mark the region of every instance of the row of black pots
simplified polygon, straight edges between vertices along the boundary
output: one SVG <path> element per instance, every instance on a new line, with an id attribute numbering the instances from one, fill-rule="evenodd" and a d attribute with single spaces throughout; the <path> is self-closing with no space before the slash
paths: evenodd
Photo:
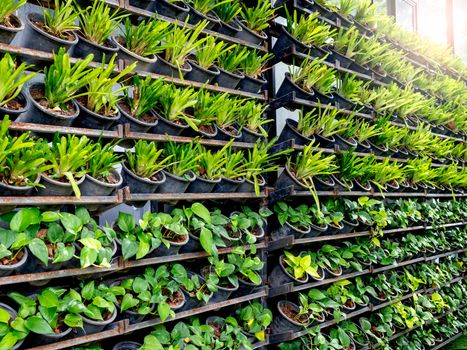
<path id="1" fill-rule="evenodd" d="M 208 23 L 206 29 L 216 31 L 221 34 L 229 36 L 253 44 L 258 45 L 262 43 L 269 37 L 264 33 L 258 33 L 249 29 L 241 19 L 237 18 L 227 24 L 219 18 L 214 12 L 210 12 L 207 16 L 196 10 L 190 5 L 183 2 L 172 3 L 166 0 L 130 0 L 130 5 L 140 8 L 150 12 L 154 12 L 163 16 L 173 18 L 181 22 L 185 22 L 187 19 L 189 24 L 196 25 L 203 21 L 207 21 Z"/>

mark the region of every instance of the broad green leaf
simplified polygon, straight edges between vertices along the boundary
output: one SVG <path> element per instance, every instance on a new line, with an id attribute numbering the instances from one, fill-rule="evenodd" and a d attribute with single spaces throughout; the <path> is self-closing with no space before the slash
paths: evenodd
<path id="1" fill-rule="evenodd" d="M 194 214 L 196 215 L 205 221 L 206 223 L 211 224 L 211 215 L 209 211 L 203 204 L 199 203 L 194 203 L 191 208 Z"/>
<path id="2" fill-rule="evenodd" d="M 171 309 L 169 305 L 165 302 L 162 302 L 158 304 L 157 308 L 159 316 L 163 322 L 169 317 L 171 313 Z"/>
<path id="3" fill-rule="evenodd" d="M 128 260 L 132 257 L 133 257 L 137 254 L 139 247 L 139 243 L 135 241 L 125 238 L 122 243 L 122 251 L 124 260 Z"/>
<path id="4" fill-rule="evenodd" d="M 211 255 L 213 254 L 213 245 L 214 245 L 212 232 L 206 228 L 203 227 L 201 230 L 200 237 L 200 241 L 201 245 L 206 252 Z"/>
<path id="5" fill-rule="evenodd" d="M 40 223 L 41 217 L 40 210 L 36 208 L 24 208 L 17 212 L 13 217 L 10 223 L 10 229 L 17 232 L 22 232 L 28 227 L 32 225 Z"/>
<path id="6" fill-rule="evenodd" d="M 57 212 L 50 211 L 46 211 L 41 214 L 41 218 L 42 222 L 54 222 L 60 220 L 61 215 Z"/>
<path id="7" fill-rule="evenodd" d="M 72 328 L 83 328 L 83 320 L 81 316 L 80 315 L 72 314 L 67 314 L 64 319 L 64 323 L 68 326 Z"/>
<path id="8" fill-rule="evenodd" d="M 9 332 L 1 339 L 0 344 L 0 350 L 8 350 L 13 348 L 16 343 L 17 343 L 18 339 L 12 332 Z"/>
<path id="9" fill-rule="evenodd" d="M 11 317 L 9 313 L 4 309 L 0 307 L 0 323 L 8 323 Z"/>
<path id="10" fill-rule="evenodd" d="M 33 254 L 35 256 L 46 266 L 48 266 L 48 249 L 46 245 L 42 240 L 38 238 L 35 238 L 31 240 L 31 241 L 28 245 L 28 247 Z"/>
<path id="11" fill-rule="evenodd" d="M 41 317 L 37 316 L 32 316 L 26 320 L 25 324 L 28 330 L 37 334 L 52 334 L 54 333 L 52 329 L 48 323 Z"/>

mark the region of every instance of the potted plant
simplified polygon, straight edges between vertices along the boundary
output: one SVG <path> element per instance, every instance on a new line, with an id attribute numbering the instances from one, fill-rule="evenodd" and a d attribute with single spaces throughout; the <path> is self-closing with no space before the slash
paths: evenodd
<path id="1" fill-rule="evenodd" d="M 267 82 L 264 78 L 263 74 L 267 69 L 266 67 L 269 61 L 273 58 L 272 54 L 259 55 L 256 50 L 250 50 L 241 63 L 241 70 L 244 74 L 244 78 L 240 82 L 238 86 L 240 90 L 252 93 L 259 93 Z"/>
<path id="2" fill-rule="evenodd" d="M 246 241 L 251 244 L 253 240 L 253 243 L 263 240 L 265 236 L 265 228 L 267 225 L 267 218 L 274 213 L 266 207 L 262 207 L 257 211 L 252 210 L 251 208 L 246 206 L 242 206 L 242 212 L 232 212 L 230 216 L 230 221 L 232 225 L 238 227 L 238 229 L 242 231 Z"/>
<path id="3" fill-rule="evenodd" d="M 158 149 L 157 143 L 140 140 L 135 144 L 135 152 L 131 152 L 129 151 L 126 153 L 127 161 L 122 163 L 123 173 L 122 171 L 123 182 L 124 186 L 129 186 L 132 193 L 154 193 L 161 184 L 165 183 L 166 179 L 166 175 L 162 170 L 170 165 L 169 162 L 173 156 L 169 155 L 161 159 L 163 149 Z"/>
<path id="4" fill-rule="evenodd" d="M 198 163 L 201 157 L 196 146 L 192 143 L 186 144 L 179 144 L 172 142 L 167 142 L 164 146 L 164 155 L 167 157 L 172 155 L 171 159 L 172 163 L 166 167 L 166 169 L 162 171 L 166 177 L 166 181 L 157 188 L 157 193 L 184 193 L 189 186 L 196 178 L 194 172 L 198 166 Z"/>
<path id="5" fill-rule="evenodd" d="M 44 150 L 46 154 L 47 164 L 53 165 L 50 169 L 42 173 L 40 183 L 43 187 L 38 189 L 38 195 L 45 196 L 55 195 L 58 196 L 67 196 L 74 193 L 77 198 L 81 197 L 79 186 L 85 179 L 86 169 L 86 165 L 89 159 L 93 157 L 96 151 L 95 147 L 85 135 L 79 138 L 76 135 L 60 136 L 56 133 L 50 148 L 44 140 L 37 146 Z"/>
<path id="6" fill-rule="evenodd" d="M 184 0 L 162 0 L 158 1 L 155 1 L 154 6 L 155 4 L 155 12 L 161 15 L 176 19 L 181 22 L 185 21 L 189 13 L 189 9 Z"/>
<path id="7" fill-rule="evenodd" d="M 112 33 L 119 27 L 121 21 L 128 15 L 124 14 L 120 14 L 118 10 L 114 11 L 103 1 L 97 1 L 85 9 L 78 12 L 81 30 L 77 33 L 79 40 L 72 51 L 75 57 L 85 58 L 92 52 L 95 61 L 108 63 L 113 56 L 118 52 L 118 47 L 111 38 Z"/>
<path id="8" fill-rule="evenodd" d="M 23 63 L 17 67 L 15 62 L 8 52 L 0 59 L 0 69 L 4 72 L 1 83 L 2 87 L 0 91 L 0 118 L 3 118 L 7 115 L 11 117 L 13 121 L 20 115 L 28 110 L 30 105 L 24 94 L 21 91 L 25 83 L 35 77 L 36 73 L 27 74 L 25 71 L 32 67 L 24 63 Z"/>
<path id="9" fill-rule="evenodd" d="M 353 340 L 353 341 L 357 347 L 363 347 L 368 345 L 369 344 L 369 340 L 367 334 L 362 330 L 360 326 L 351 320 L 345 320 L 339 324 L 338 328 L 341 333 L 345 333 L 349 338 Z"/>
<path id="10" fill-rule="evenodd" d="M 117 74 L 113 74 L 116 69 L 114 61 L 117 55 L 114 55 L 106 65 L 102 62 L 101 66 L 93 69 L 93 79 L 89 80 L 83 88 L 83 95 L 76 97 L 75 103 L 79 106 L 80 113 L 76 121 L 79 126 L 89 128 L 107 129 L 120 119 L 120 112 L 116 105 L 121 98 L 120 93 L 127 90 L 126 86 L 116 87 L 121 79 L 130 73 L 136 66 L 136 62 L 127 67 Z"/>
<path id="11" fill-rule="evenodd" d="M 317 151 L 317 147 L 314 147 L 314 143 L 310 143 L 308 146 L 304 146 L 303 150 L 295 156 L 295 160 L 293 157 L 288 157 L 285 169 L 278 179 L 275 185 L 276 188 L 284 188 L 289 186 L 293 186 L 298 190 L 309 190 L 317 204 L 318 200 L 316 191 L 327 187 L 331 187 L 334 185 L 333 181 L 325 178 L 321 180 L 317 177 L 326 177 L 332 174 L 337 168 L 334 164 L 335 156 L 331 155 L 326 157 L 322 156 L 322 151 Z"/>
<path id="12" fill-rule="evenodd" d="M 122 124 L 130 124 L 131 131 L 140 132 L 146 132 L 152 128 L 156 128 L 159 117 L 153 110 L 158 103 L 161 97 L 161 92 L 164 91 L 163 86 L 164 84 L 162 79 L 153 80 L 149 76 L 143 79 L 136 74 L 133 78 L 133 85 L 124 90 L 124 98 L 117 102 L 117 107 L 121 113 L 121 117 L 119 121 Z"/>
<path id="13" fill-rule="evenodd" d="M 264 267 L 264 262 L 257 256 L 248 255 L 245 250 L 240 249 L 233 253 L 227 255 L 228 262 L 236 266 L 235 273 L 237 276 L 240 283 L 240 287 L 239 292 L 248 293 L 253 292 L 257 287 L 261 285 L 262 281 L 259 271 L 262 271 Z"/>
<path id="14" fill-rule="evenodd" d="M 286 8 L 286 17 L 287 23 L 286 27 L 281 26 L 279 35 L 273 50 L 278 57 L 286 51 L 284 50 L 291 49 L 293 46 L 299 52 L 310 55 L 317 58 L 320 58 L 326 55 L 329 51 L 321 49 L 332 44 L 336 29 L 331 29 L 330 25 L 321 22 L 318 17 L 319 13 L 315 12 L 305 16 L 298 17 L 296 10 L 295 9 L 293 15 L 290 15 Z"/>
<path id="15" fill-rule="evenodd" d="M 116 145 L 114 142 L 108 143 L 103 146 L 101 142 L 96 142 L 94 145 L 95 149 L 93 157 L 89 159 L 87 166 L 88 170 L 83 181 L 79 186 L 81 194 L 85 196 L 107 196 L 112 194 L 116 189 L 120 187 L 123 181 L 121 176 L 114 166 L 121 164 L 121 156 L 113 152 Z"/>
<path id="16" fill-rule="evenodd" d="M 28 25 L 25 34 L 24 46 L 31 49 L 48 52 L 59 52 L 59 50 L 68 51 L 79 41 L 76 32 L 80 27 L 75 25 L 78 15 L 74 8 L 72 0 L 68 0 L 61 2 L 58 0 L 54 0 L 54 10 L 50 10 L 44 9 L 42 15 L 35 13 L 31 13 L 27 14 L 26 21 Z"/>
<path id="17" fill-rule="evenodd" d="M 24 341 L 24 339 L 28 334 L 27 330 L 23 331 L 19 331 L 13 328 L 11 324 L 14 323 L 18 316 L 17 312 L 11 307 L 5 304 L 0 303 L 0 311 L 1 319 L 0 324 L 2 328 L 2 333 L 0 337 L 0 344 L 11 350 L 16 350 L 20 348 Z"/>
<path id="18" fill-rule="evenodd" d="M 212 36 L 207 36 L 202 45 L 197 48 L 195 54 L 188 61 L 192 69 L 184 75 L 187 80 L 205 83 L 210 83 L 221 73 L 215 64 L 219 57 L 233 48 L 233 45 L 229 45 L 222 41 L 216 42 L 216 39 Z"/>
<path id="19" fill-rule="evenodd" d="M 264 186 L 266 182 L 262 174 L 278 170 L 278 166 L 273 164 L 274 161 L 291 152 L 291 149 L 283 150 L 270 155 L 269 151 L 277 140 L 277 137 L 268 142 L 264 141 L 258 141 L 254 144 L 253 148 L 248 150 L 244 166 L 246 170 L 245 177 L 245 182 L 241 184 L 238 189 L 238 192 L 251 192 L 253 189 L 257 196 L 260 194 L 260 189 Z"/>
<path id="20" fill-rule="evenodd" d="M 198 131 L 197 133 L 193 130 L 189 133 L 196 134 L 200 134 L 204 137 L 209 138 L 215 138 L 218 133 L 218 129 L 215 124 L 216 118 L 217 120 L 218 111 L 223 109 L 224 99 L 210 93 L 210 92 L 203 89 L 199 91 L 196 105 L 194 107 L 193 116 L 196 121 Z"/>
<path id="21" fill-rule="evenodd" d="M 297 238 L 300 238 L 306 235 L 310 232 L 311 218 L 309 214 L 309 210 L 307 205 L 303 204 L 293 208 L 282 201 L 280 201 L 274 205 L 274 212 L 276 213 L 279 223 L 281 226 L 279 235 L 284 236 L 293 235 Z"/>
<path id="22" fill-rule="evenodd" d="M 216 0 L 217 4 L 213 11 L 216 13 L 220 20 L 220 22 L 216 29 L 220 34 L 222 34 L 234 37 L 238 32 L 242 31 L 242 29 L 236 18 L 240 13 L 242 9 L 241 4 L 236 2 L 227 2 L 223 0 Z"/>
<path id="23" fill-rule="evenodd" d="M 92 54 L 83 60 L 71 66 L 70 59 L 70 55 L 65 53 L 65 49 L 59 49 L 58 54 L 54 54 L 54 63 L 48 67 L 44 68 L 44 82 L 29 85 L 26 91 L 26 97 L 32 104 L 28 114 L 19 116 L 17 121 L 51 125 L 70 126 L 80 112 L 79 107 L 73 99 L 79 97 L 76 93 L 86 86 L 90 80 L 94 79 L 98 72 L 87 68 L 93 58 Z"/>
<path id="24" fill-rule="evenodd" d="M 215 185 L 221 181 L 222 169 L 227 160 L 225 150 L 231 145 L 227 144 L 221 149 L 215 152 L 199 147 L 199 153 L 200 157 L 198 166 L 195 172 L 196 176 L 195 181 L 191 182 L 187 190 L 188 193 L 210 193 L 213 189 Z"/>
<path id="25" fill-rule="evenodd" d="M 253 338 L 253 336 L 260 341 L 264 341 L 266 331 L 273 320 L 273 316 L 271 310 L 262 306 L 260 302 L 253 302 L 248 305 L 242 308 L 236 310 L 236 314 L 239 320 L 243 332 L 247 334 L 249 337 Z"/>
<path id="26" fill-rule="evenodd" d="M 128 278 L 112 283 L 111 287 L 120 287 L 121 289 L 118 293 L 116 306 L 124 317 L 129 319 L 130 324 L 138 323 L 144 320 L 147 315 L 152 314 L 155 306 L 153 301 L 151 299 L 151 287 L 147 280 L 142 276 L 137 276 L 133 278 Z"/>
<path id="27" fill-rule="evenodd" d="M 161 53 L 157 55 L 159 61 L 155 64 L 154 69 L 155 73 L 161 74 L 173 77 L 179 76 L 182 79 L 192 69 L 188 61 L 188 56 L 205 42 L 206 38 L 199 38 L 201 33 L 207 25 L 207 21 L 203 21 L 193 29 L 186 26 L 186 22 L 183 27 L 175 26 L 165 35 Z"/>
<path id="28" fill-rule="evenodd" d="M 220 23 L 220 21 L 215 11 L 214 11 L 217 6 L 219 6 L 219 2 L 214 2 L 210 0 L 187 0 L 187 5 L 190 10 L 188 17 L 188 23 L 193 25 L 198 26 L 200 22 L 207 21 L 206 29 L 211 30 Z"/>
<path id="29" fill-rule="evenodd" d="M 192 310 L 198 307 L 208 304 L 217 288 L 218 278 L 216 274 L 208 274 L 205 279 L 197 274 L 181 270 L 178 274 L 174 276 L 175 281 L 177 281 L 188 298 L 185 304 L 181 310 Z"/>
<path id="30" fill-rule="evenodd" d="M 239 100 L 231 98 L 228 93 L 224 93 L 220 95 L 213 96 L 213 103 L 217 110 L 216 117 L 216 125 L 218 130 L 217 139 L 222 140 L 229 141 L 233 139 L 238 140 L 242 137 L 242 133 L 237 126 L 236 123 L 238 119 L 238 111 L 240 104 Z"/>
<path id="31" fill-rule="evenodd" d="M 115 305 L 117 302 L 117 296 L 124 295 L 124 290 L 119 287 L 110 287 L 104 284 L 95 285 L 95 281 L 90 281 L 86 283 L 81 282 L 79 294 L 75 295 L 76 299 L 74 301 L 83 306 L 82 314 L 81 316 L 83 320 L 83 329 L 78 331 L 78 334 L 85 335 L 101 332 L 104 328 L 112 323 L 117 318 L 117 309 Z"/>
<path id="32" fill-rule="evenodd" d="M 243 8 L 240 14 L 239 23 L 243 31 L 236 33 L 235 37 L 248 42 L 259 45 L 267 39 L 267 35 L 263 31 L 269 27 L 269 21 L 273 18 L 275 10 L 270 2 L 266 0 L 259 0 L 255 7 L 248 7 L 243 3 Z"/>
<path id="33" fill-rule="evenodd" d="M 300 254 L 296 256 L 290 252 L 284 250 L 284 255 L 279 256 L 279 265 L 274 267 L 269 278 L 271 286 L 276 287 L 292 282 L 303 284 L 308 283 L 308 274 L 318 279 L 320 276 L 317 271 L 317 267 L 312 265 L 312 261 L 310 256 L 306 254 Z"/>
<path id="34" fill-rule="evenodd" d="M 305 314 L 301 314 L 299 306 L 289 301 L 282 300 L 277 303 L 277 307 L 279 312 L 278 316 L 274 318 L 271 326 L 271 330 L 273 334 L 279 334 L 287 332 L 297 332 L 302 330 L 307 327 L 310 323 L 309 317 Z"/>
<path id="35" fill-rule="evenodd" d="M 145 20 L 141 21 L 137 27 L 133 26 L 130 19 L 125 18 L 123 36 L 114 36 L 113 39 L 119 49 L 118 54 L 118 58 L 128 62 L 136 62 L 136 70 L 151 72 L 157 60 L 156 54 L 162 52 L 161 42 L 166 36 L 169 29 L 169 23 L 161 20 L 153 19 L 146 22 Z"/>
<path id="36" fill-rule="evenodd" d="M 343 272 L 342 267 L 348 265 L 348 263 L 343 257 L 337 247 L 328 244 L 324 244 L 318 252 L 318 259 L 324 263 L 324 268 L 327 272 L 333 276 L 337 277 L 341 276 Z"/>
<path id="37" fill-rule="evenodd" d="M 6 0 L 0 7 L 0 43 L 10 44 L 18 33 L 24 29 L 24 24 L 19 17 L 14 14 L 17 10 L 26 4 L 27 0 L 21 0 L 17 1 L 13 0 Z"/>
<path id="38" fill-rule="evenodd" d="M 212 303 L 216 303 L 228 300 L 232 293 L 238 290 L 239 284 L 237 276 L 233 273 L 235 270 L 235 265 L 231 264 L 219 259 L 214 257 L 210 257 L 209 261 L 211 265 L 205 266 L 201 269 L 201 276 L 205 279 L 210 279 L 209 275 L 214 274 L 218 280 L 217 287 L 211 300 Z"/>
<path id="39" fill-rule="evenodd" d="M 226 158 L 226 162 L 222 171 L 221 181 L 214 186 L 213 192 L 218 193 L 232 193 L 236 192 L 238 188 L 245 180 L 246 171 L 245 166 L 245 157 L 244 153 L 240 150 L 236 152 L 232 151 L 232 147 L 230 146 L 225 150 Z"/>
<path id="40" fill-rule="evenodd" d="M 254 101 L 246 101 L 242 103 L 244 104 L 238 106 L 238 109 L 240 117 L 240 122 L 242 134 L 241 141 L 243 142 L 254 143 L 259 140 L 267 137 L 267 132 L 264 126 L 272 122 L 272 119 L 266 119 L 264 115 L 269 106 L 258 103 Z"/>
<path id="41" fill-rule="evenodd" d="M 213 82 L 224 88 L 235 89 L 239 85 L 240 81 L 244 78 L 244 74 L 240 71 L 242 63 L 246 58 L 248 54 L 246 47 L 242 47 L 239 45 L 235 45 L 232 50 L 225 51 L 220 55 L 217 61 L 217 65 L 219 69 L 220 73 L 216 77 Z"/>
<path id="42" fill-rule="evenodd" d="M 170 85 L 164 85 L 160 92 L 160 96 L 159 103 L 156 109 L 160 115 L 158 125 L 152 130 L 158 133 L 177 136 L 190 127 L 194 130 L 198 132 L 198 121 L 193 116 L 189 114 L 189 108 L 194 107 L 198 101 L 198 93 L 192 88 L 188 88 L 180 89 Z"/>

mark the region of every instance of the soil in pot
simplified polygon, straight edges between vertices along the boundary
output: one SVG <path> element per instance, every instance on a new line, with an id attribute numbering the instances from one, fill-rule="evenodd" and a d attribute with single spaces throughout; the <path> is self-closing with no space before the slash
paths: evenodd
<path id="1" fill-rule="evenodd" d="M 34 189 L 35 187 L 33 185 L 29 186 L 23 186 L 11 185 L 7 183 L 1 181 L 1 178 L 0 180 L 0 197 L 2 196 L 6 197 L 7 196 L 14 196 L 12 197 L 21 196 L 26 196 L 30 195 L 34 193 Z M 41 178 L 39 174 L 34 181 L 35 184 L 39 183 Z"/>
<path id="2" fill-rule="evenodd" d="M 4 118 L 7 114 L 9 116 L 11 121 L 15 121 L 21 114 L 25 113 L 29 109 L 30 105 L 24 94 L 21 92 L 17 97 L 0 107 L 0 120 Z"/>
<path id="3" fill-rule="evenodd" d="M 335 277 L 338 277 L 342 275 L 343 271 L 341 267 L 340 267 L 336 269 L 332 269 L 328 267 L 325 267 L 326 272 Z"/>
<path id="4" fill-rule="evenodd" d="M 117 103 L 117 107 L 121 114 L 119 124 L 130 124 L 130 130 L 136 132 L 140 132 L 144 133 L 155 127 L 158 123 L 159 117 L 155 112 L 151 111 L 148 112 L 138 118 L 132 115 L 130 106 L 126 101 L 122 100 Z"/>
<path id="5" fill-rule="evenodd" d="M 53 52 L 58 53 L 60 48 L 65 48 L 66 51 L 70 50 L 72 47 L 78 43 L 78 36 L 73 32 L 65 32 L 62 37 L 58 37 L 51 33 L 49 31 L 45 25 L 43 15 L 35 13 L 29 13 L 26 18 L 27 26 L 24 35 L 24 39 L 23 46 L 30 49 L 48 52 Z"/>
<path id="6" fill-rule="evenodd" d="M 73 189 L 70 183 L 65 179 L 52 179 L 49 175 L 45 173 L 41 173 L 41 178 L 39 183 L 45 187 L 38 188 L 37 195 L 40 196 L 69 196 L 73 194 Z M 78 186 L 84 181 L 85 177 L 79 179 L 75 179 Z"/>
<path id="7" fill-rule="evenodd" d="M 21 20 L 20 18 L 15 15 L 11 14 L 5 24 L 1 25 L 0 26 L 0 42 L 6 44 L 10 44 L 13 40 L 17 34 L 25 28 L 24 24 Z"/>
<path id="8" fill-rule="evenodd" d="M 184 306 L 185 300 L 185 296 L 181 290 L 178 290 L 173 293 L 172 293 L 166 288 L 162 288 L 162 293 L 167 299 L 166 301 L 172 310 L 177 310 Z"/>
<path id="9" fill-rule="evenodd" d="M 74 120 L 79 114 L 80 111 L 78 105 L 73 100 L 66 102 L 66 110 L 59 107 L 52 108 L 44 96 L 44 84 L 33 84 L 27 88 L 25 92 L 26 98 L 31 101 L 31 107 L 27 113 L 19 116 L 16 121 L 20 122 L 41 124 L 63 126 L 70 126 Z"/>
<path id="10" fill-rule="evenodd" d="M 174 122 L 169 120 L 162 116 L 158 115 L 159 119 L 157 125 L 149 130 L 153 133 L 174 136 L 178 136 L 191 127 L 187 124 L 183 123 L 181 120 L 177 120 Z"/>
<path id="11" fill-rule="evenodd" d="M 106 115 L 101 112 L 97 113 L 87 108 L 87 98 L 84 96 L 75 99 L 75 102 L 78 104 L 80 112 L 79 117 L 75 119 L 74 124 L 80 127 L 86 128 L 97 129 L 102 129 L 107 130 L 115 123 L 120 119 L 120 111 L 117 109 L 114 114 L 110 115 Z"/>
<path id="12" fill-rule="evenodd" d="M 217 126 L 218 130 L 217 134 L 216 139 L 225 141 L 229 141 L 233 139 L 239 140 L 242 136 L 242 132 L 232 125 L 224 127 Z"/>
<path id="13" fill-rule="evenodd" d="M 22 249 L 16 253 L 11 257 L 3 257 L 0 261 L 0 277 L 8 276 L 12 274 L 18 274 L 22 272 L 28 259 L 28 249 Z"/>
<path id="14" fill-rule="evenodd" d="M 189 235 L 179 235 L 167 229 L 163 229 L 163 237 L 171 244 L 168 249 L 163 243 L 157 248 L 154 251 L 151 255 L 156 256 L 165 256 L 176 255 L 179 251 L 182 246 L 186 245 L 189 240 Z"/>
<path id="15" fill-rule="evenodd" d="M 85 196 L 107 196 L 109 195 L 122 184 L 123 180 L 120 174 L 115 170 L 112 173 L 105 177 L 94 178 L 88 174 L 85 175 L 85 179 L 79 187 L 82 195 Z"/>
<path id="16" fill-rule="evenodd" d="M 299 310 L 300 310 L 298 306 L 290 302 L 286 301 L 279 301 L 277 306 L 279 313 L 275 318 L 271 326 L 271 330 L 273 334 L 278 334 L 288 332 L 295 332 L 300 331 L 310 323 L 309 319 L 306 315 L 302 315 L 298 316 Z"/>

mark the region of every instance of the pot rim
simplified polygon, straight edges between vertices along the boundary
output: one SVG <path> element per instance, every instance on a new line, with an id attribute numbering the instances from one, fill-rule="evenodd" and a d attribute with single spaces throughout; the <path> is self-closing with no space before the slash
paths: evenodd
<path id="1" fill-rule="evenodd" d="M 307 283 L 309 279 L 309 277 L 308 273 L 305 273 L 305 279 L 303 280 L 298 279 L 291 275 L 286 269 L 284 265 L 284 263 L 285 255 L 282 254 L 279 258 L 279 264 L 283 272 L 290 278 L 298 283 L 303 284 Z"/>
<path id="2" fill-rule="evenodd" d="M 204 19 L 214 23 L 220 23 L 220 20 L 217 14 L 213 11 L 209 11 L 208 14 L 204 14 L 195 9 L 194 7 L 189 4 L 185 4 L 188 6 L 189 10 L 194 12 L 196 15 L 201 17 Z"/>
<path id="3" fill-rule="evenodd" d="M 18 27 L 8 27 L 0 24 L 0 29 L 3 30 L 17 33 L 23 30 L 24 30 L 25 26 L 24 22 L 22 21 L 20 17 L 14 14 L 11 14 L 10 17 L 12 17 L 18 22 L 20 26 Z"/>
<path id="4" fill-rule="evenodd" d="M 41 178 L 43 178 L 47 181 L 55 185 L 67 187 L 71 187 L 71 183 L 67 182 L 66 183 L 58 181 L 50 177 L 46 174 L 42 172 L 43 173 L 40 173 Z M 83 176 L 77 180 L 76 181 L 77 185 L 79 185 L 84 181 L 85 177 L 86 176 Z"/>
<path id="5" fill-rule="evenodd" d="M 192 69 L 188 59 L 186 59 L 185 64 L 188 67 L 179 67 L 175 65 L 174 65 L 163 58 L 162 58 L 160 54 L 156 54 L 157 60 L 167 65 L 171 68 L 175 70 L 179 70 L 182 72 L 187 73 L 191 71 Z"/>
<path id="6" fill-rule="evenodd" d="M 34 24 L 31 19 L 34 18 L 42 22 L 44 22 L 44 16 L 41 14 L 33 12 L 31 12 L 27 14 L 26 19 L 28 23 L 31 27 L 34 30 L 45 36 L 49 39 L 56 41 L 61 44 L 66 45 L 75 45 L 78 41 L 78 37 L 75 31 L 73 31 L 67 32 L 73 35 L 75 39 L 73 40 L 68 40 L 60 38 L 46 32 Z"/>
<path id="7" fill-rule="evenodd" d="M 301 327 L 306 326 L 310 324 L 310 322 L 309 318 L 308 318 L 306 323 L 301 323 L 291 319 L 287 316 L 286 316 L 282 310 L 281 306 L 284 305 L 290 305 L 295 309 L 298 311 L 299 309 L 299 307 L 295 304 L 289 301 L 285 300 L 282 300 L 277 302 L 277 308 L 280 314 L 286 319 L 293 324 Z"/>
<path id="8" fill-rule="evenodd" d="M 157 174 L 161 174 L 162 175 L 162 179 L 158 181 L 154 181 L 149 179 L 143 178 L 135 174 L 130 170 L 126 164 L 127 162 L 125 161 L 121 163 L 123 171 L 124 171 L 131 176 L 139 181 L 149 184 L 153 185 L 158 184 L 165 182 L 165 177 L 164 170 L 159 171 Z"/>
<path id="9" fill-rule="evenodd" d="M 119 48 L 116 44 L 111 38 L 112 37 L 109 37 L 104 41 L 108 44 L 113 45 L 113 47 L 107 47 L 96 43 L 92 41 L 85 37 L 83 33 L 79 30 L 76 34 L 78 37 L 78 39 L 83 41 L 90 45 L 102 50 L 103 51 L 111 51 L 114 53 L 118 52 Z"/>
<path id="10" fill-rule="evenodd" d="M 117 307 L 115 306 L 114 310 L 111 317 L 107 320 L 99 321 L 101 320 L 94 320 L 82 315 L 81 316 L 85 324 L 86 323 L 92 325 L 98 326 L 107 325 L 111 323 L 116 319 L 117 315 Z"/>
<path id="11" fill-rule="evenodd" d="M 4 271 L 13 270 L 21 266 L 26 263 L 29 255 L 28 249 L 24 247 L 22 249 L 24 252 L 23 258 L 18 262 L 16 264 L 10 265 L 4 265 L 0 264 L 0 271 Z M 1 306 L 1 302 L 0 304 Z"/>
<path id="12" fill-rule="evenodd" d="M 284 81 L 286 80 L 290 83 L 302 93 L 308 94 L 310 98 L 311 97 L 315 95 L 315 91 L 314 90 L 310 91 L 307 91 L 302 88 L 294 82 L 291 80 L 290 73 L 288 72 L 286 72 L 284 76 Z"/>
<path id="13" fill-rule="evenodd" d="M 265 33 L 264 32 L 258 33 L 252 30 L 245 25 L 242 20 L 237 17 L 237 21 L 242 28 L 242 30 L 248 32 L 248 33 L 253 35 L 259 39 L 266 40 L 268 37 L 269 36 Z"/>
<path id="14" fill-rule="evenodd" d="M 117 102 L 117 108 L 120 113 L 126 118 L 128 119 L 136 124 L 138 124 L 149 127 L 155 127 L 158 123 L 158 119 L 156 119 L 153 123 L 149 123 L 141 120 L 124 111 L 122 107 L 120 107 L 121 103 L 126 101 L 121 100 Z M 157 118 L 161 117 L 152 110 L 148 112 L 154 114 Z"/>
<path id="15" fill-rule="evenodd" d="M 192 175 L 189 180 L 169 172 L 167 170 L 163 169 L 162 171 L 166 176 L 167 177 L 175 178 L 177 180 L 186 182 L 190 182 L 190 183 L 196 180 L 196 176 L 193 171 L 189 170 L 186 174 Z"/>
<path id="16" fill-rule="evenodd" d="M 202 71 L 207 72 L 216 76 L 220 74 L 220 71 L 218 67 L 214 64 L 212 65 L 207 69 L 199 65 L 199 63 L 194 59 L 190 59 L 190 58 L 186 60 L 191 66 Z"/>
<path id="17" fill-rule="evenodd" d="M 63 115 L 55 113 L 52 111 L 41 106 L 32 96 L 30 92 L 31 89 L 35 87 L 37 88 L 41 88 L 45 91 L 45 86 L 44 82 L 37 82 L 29 85 L 25 91 L 26 91 L 25 95 L 27 99 L 30 99 L 31 103 L 37 108 L 41 111 L 58 119 L 69 119 L 73 120 L 77 118 L 80 113 L 80 109 L 78 105 L 75 100 L 75 99 L 70 100 L 70 102 L 74 105 L 76 112 L 72 115 Z"/>
<path id="18" fill-rule="evenodd" d="M 143 62 L 152 64 L 156 62 L 157 62 L 157 56 L 152 54 L 152 58 L 148 57 L 144 57 L 137 54 L 129 50 L 121 44 L 118 41 L 119 38 L 124 38 L 120 35 L 115 35 L 111 37 L 111 38 L 121 51 Z"/>
<path id="19" fill-rule="evenodd" d="M 35 187 L 31 185 L 32 186 L 18 186 L 10 185 L 0 181 L 0 187 L 3 186 L 10 189 L 20 191 L 24 190 L 25 191 L 34 189 Z M 36 175 L 36 178 L 33 183 L 38 184 L 40 181 L 41 175 L 40 173 Z"/>
<path id="20" fill-rule="evenodd" d="M 218 74 L 222 73 L 234 78 L 241 79 L 243 79 L 245 76 L 242 72 L 238 71 L 234 72 L 230 72 L 218 66 L 215 66 L 219 69 L 220 73 Z"/>
<path id="21" fill-rule="evenodd" d="M 107 183 L 99 180 L 93 177 L 89 174 L 86 174 L 85 177 L 86 178 L 90 181 L 95 183 L 101 186 L 113 188 L 117 188 L 120 187 L 123 181 L 123 177 L 120 174 L 116 169 L 113 169 L 112 172 L 113 174 L 118 176 L 119 180 L 117 183 L 113 184 Z"/>
<path id="22" fill-rule="evenodd" d="M 5 114 L 14 114 L 18 115 L 23 113 L 27 111 L 29 108 L 30 104 L 29 100 L 23 92 L 24 91 L 20 91 L 18 95 L 14 100 L 17 100 L 21 95 L 24 100 L 25 103 L 24 107 L 21 108 L 17 110 L 10 109 L 6 107 L 0 106 L 0 111 L 3 111 L 7 113 Z"/>
<path id="23" fill-rule="evenodd" d="M 78 103 L 79 108 L 83 110 L 85 112 L 94 116 L 96 116 L 102 119 L 113 121 L 118 120 L 120 117 L 120 111 L 117 107 L 117 114 L 114 116 L 108 116 L 97 113 L 89 109 L 85 106 L 78 100 L 75 97 L 74 100 L 77 105 Z"/>

